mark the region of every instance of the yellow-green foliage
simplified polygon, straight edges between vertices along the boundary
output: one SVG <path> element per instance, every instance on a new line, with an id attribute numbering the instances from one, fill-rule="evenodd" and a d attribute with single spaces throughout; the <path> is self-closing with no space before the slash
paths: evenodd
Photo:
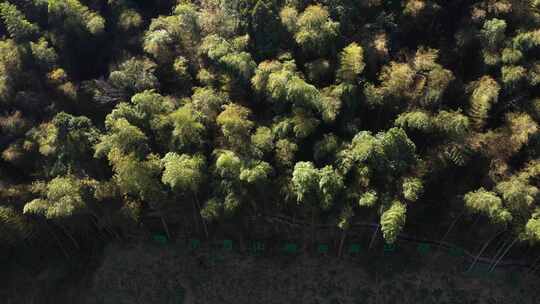
<path id="1" fill-rule="evenodd" d="M 25 17 L 18 9 L 15 5 L 13 5 L 8 2 L 0 3 L 0 18 L 3 22 L 11 38 L 15 39 L 19 41 L 27 39 L 32 38 L 36 35 L 38 31 L 38 27 L 34 24 L 30 23 Z"/>
<path id="2" fill-rule="evenodd" d="M 35 199 L 25 205 L 23 212 L 26 214 L 30 214 L 43 215 L 48 219 L 67 218 L 84 210 L 86 206 L 82 196 L 82 186 L 81 182 L 72 176 L 56 177 L 47 184 L 46 189 L 45 197 Z"/>
<path id="3" fill-rule="evenodd" d="M 364 61 L 363 49 L 357 43 L 353 42 L 343 49 L 340 55 L 340 66 L 337 72 L 337 77 L 340 81 L 345 82 L 354 83 L 359 74 L 361 74 L 365 67 Z"/>
<path id="4" fill-rule="evenodd" d="M 470 104 L 469 115 L 471 118 L 474 126 L 478 129 L 480 129 L 484 126 L 490 110 L 493 104 L 497 102 L 500 90 L 501 89 L 497 82 L 491 76 L 484 76 L 471 84 L 472 93 L 470 97 Z"/>
<path id="5" fill-rule="evenodd" d="M 50 14 L 60 19 L 65 18 L 69 23 L 74 23 L 82 26 L 92 34 L 96 35 L 103 33 L 105 26 L 105 21 L 102 16 L 95 12 L 90 10 L 90 9 L 77 0 L 48 0 L 48 10 Z"/>
<path id="6" fill-rule="evenodd" d="M 204 179 L 204 171 L 205 161 L 203 156 L 201 155 L 190 156 L 185 154 L 179 155 L 173 152 L 168 152 L 162 160 L 164 168 L 162 179 L 163 183 L 178 191 L 188 191 L 196 192 L 201 185 Z"/>
<path id="7" fill-rule="evenodd" d="M 223 134 L 230 144 L 234 146 L 241 146 L 246 137 L 250 134 L 251 130 L 253 127 L 254 123 L 248 119 L 250 112 L 248 108 L 241 106 L 237 104 L 232 103 L 224 106 L 224 110 L 217 116 L 216 122 L 221 128 Z"/>
<path id="8" fill-rule="evenodd" d="M 395 125 L 400 127 L 404 129 L 413 130 L 417 130 L 425 132 L 428 132 L 433 129 L 433 123 L 431 118 L 428 113 L 421 111 L 415 111 L 413 112 L 409 112 L 401 113 L 396 119 L 394 123 Z"/>
<path id="9" fill-rule="evenodd" d="M 501 198 L 496 195 L 496 193 L 488 191 L 482 187 L 475 191 L 469 192 L 464 196 L 465 206 L 474 212 L 480 213 L 485 215 L 489 217 L 493 222 L 498 223 L 504 223 L 508 222 L 513 218 L 510 212 L 504 208 Z"/>
<path id="10" fill-rule="evenodd" d="M 10 206 L 0 206 L 0 239 L 4 244 L 8 244 L 12 245 L 21 240 L 26 239 L 31 236 L 32 230 L 31 224 L 21 215 L 19 211 Z"/>
<path id="11" fill-rule="evenodd" d="M 405 178 L 402 185 L 403 193 L 403 197 L 408 201 L 414 202 L 418 200 L 424 189 L 423 190 L 423 185 L 422 181 L 418 178 Z"/>
<path id="12" fill-rule="evenodd" d="M 380 219 L 381 229 L 384 238 L 386 243 L 393 244 L 397 239 L 398 235 L 402 230 L 406 220 L 406 205 L 398 201 L 393 201 L 388 209 L 382 214 Z"/>
<path id="13" fill-rule="evenodd" d="M 304 51 L 319 54 L 325 51 L 338 35 L 339 23 L 332 20 L 329 15 L 327 9 L 319 5 L 310 5 L 300 14 L 293 8 L 288 6 L 283 8 L 280 14 L 282 22 L 294 35 L 296 41 Z"/>

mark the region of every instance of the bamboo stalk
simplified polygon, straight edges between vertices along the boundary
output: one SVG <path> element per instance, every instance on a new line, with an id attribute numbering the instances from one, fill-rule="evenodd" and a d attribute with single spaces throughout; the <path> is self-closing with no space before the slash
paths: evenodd
<path id="1" fill-rule="evenodd" d="M 160 218 L 165 231 L 167 235 L 168 240 L 171 240 L 170 232 L 169 231 L 168 226 L 164 218 L 163 214 L 160 214 Z"/>
<path id="2" fill-rule="evenodd" d="M 80 247 L 78 243 L 74 238 L 67 230 L 63 225 L 59 224 L 58 225 L 64 233 L 64 234 L 70 238 L 77 250 L 80 250 Z"/>
<path id="3" fill-rule="evenodd" d="M 199 215 L 201 219 L 203 226 L 204 231 L 207 239 L 208 239 L 209 236 L 207 227 L 205 219 L 199 214 Z M 201 207 L 198 198 L 195 192 L 193 192 L 194 199 L 198 208 L 198 209 L 200 213 Z"/>
<path id="4" fill-rule="evenodd" d="M 53 237 L 56 241 L 57 244 L 60 248 L 63 253 L 66 257 L 68 259 L 72 258 L 70 256 L 65 249 L 61 244 L 60 240 L 59 239 L 52 229 L 51 226 L 50 228 L 46 222 L 45 225 L 47 228 L 49 232 Z"/>
<path id="5" fill-rule="evenodd" d="M 371 249 L 373 245 L 377 234 L 380 228 L 380 224 L 378 224 L 377 227 L 372 235 L 370 243 L 368 249 L 369 250 Z"/>
<path id="6" fill-rule="evenodd" d="M 516 237 L 503 253 L 492 267 L 491 266 L 490 272 L 492 272 L 502 259 L 509 251 L 515 244 L 518 240 L 518 238 Z"/>
<path id="7" fill-rule="evenodd" d="M 496 238 L 496 237 L 505 232 L 507 231 L 505 230 L 502 231 L 496 234 L 485 243 L 481 250 L 475 258 L 473 262 L 469 268 L 468 268 L 467 272 L 471 270 L 475 265 L 481 255 L 485 250 L 488 246 L 490 242 Z"/>

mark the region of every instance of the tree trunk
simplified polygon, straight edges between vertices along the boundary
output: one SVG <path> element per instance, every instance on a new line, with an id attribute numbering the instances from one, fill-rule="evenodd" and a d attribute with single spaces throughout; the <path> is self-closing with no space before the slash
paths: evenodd
<path id="1" fill-rule="evenodd" d="M 170 242 L 171 238 L 167 223 L 166 222 L 162 213 L 160 211 L 160 218 L 164 229 L 166 233 L 167 237 Z"/>
<path id="2" fill-rule="evenodd" d="M 456 219 L 453 220 L 453 221 L 441 239 L 440 242 L 443 242 L 446 238 L 455 225 L 465 212 L 461 212 Z M 436 261 L 436 260 L 440 254 L 440 245 L 437 250 L 437 252 L 434 256 L 432 260 L 432 262 Z"/>
<path id="3" fill-rule="evenodd" d="M 505 239 L 502 243 L 498 248 L 495 254 L 492 259 L 492 260 L 496 261 L 496 260 L 500 255 L 500 254 L 504 249 L 511 241 L 512 240 L 510 237 L 509 239 Z M 495 264 L 495 263 L 496 262 L 492 262 L 490 268 Z"/>
<path id="4" fill-rule="evenodd" d="M 314 246 L 315 242 L 315 215 L 316 209 L 314 205 L 312 207 L 311 225 L 311 246 Z"/>
<path id="5" fill-rule="evenodd" d="M 72 234 L 70 234 L 64 226 L 60 224 L 58 224 L 58 225 L 67 237 L 72 241 L 74 245 L 77 250 L 80 250 L 80 247 L 78 243 L 75 239 Z"/>
<path id="6" fill-rule="evenodd" d="M 193 215 L 194 223 L 196 227 L 197 234 L 198 234 L 200 230 L 199 226 L 199 222 L 197 216 L 197 207 L 195 201 L 193 201 Z"/>
<path id="7" fill-rule="evenodd" d="M 376 238 L 378 232 L 380 228 L 380 224 L 378 224 L 376 229 L 372 235 L 368 250 L 370 250 L 372 247 Z"/>
<path id="8" fill-rule="evenodd" d="M 540 260 L 540 256 L 537 258 L 536 258 L 529 268 L 525 274 L 525 277 L 522 279 L 525 281 L 528 279 L 531 274 L 533 274 L 536 269 L 539 265 L 537 265 Z"/>
<path id="9" fill-rule="evenodd" d="M 488 246 L 490 242 L 496 238 L 496 237 L 505 232 L 506 232 L 506 230 L 500 231 L 502 232 L 497 233 L 485 243 L 480 251 L 471 265 L 468 269 L 467 272 L 469 272 L 475 265 L 477 261 L 481 255 Z"/>
<path id="10" fill-rule="evenodd" d="M 193 192 L 193 196 L 196 203 L 197 207 L 199 211 L 199 216 L 201 219 L 203 226 L 204 231 L 207 239 L 208 239 L 209 235 L 208 236 L 208 231 L 205 219 L 200 215 L 201 207 L 197 196 L 195 192 Z"/>
<path id="11" fill-rule="evenodd" d="M 45 227 L 46 225 L 47 229 L 51 235 L 52 235 L 56 242 L 59 247 L 63 253 L 66 257 L 68 259 L 70 259 L 70 255 L 68 253 L 62 245 L 59 239 L 55 233 L 54 232 L 52 228 L 45 222 Z"/>
<path id="12" fill-rule="evenodd" d="M 496 267 L 499 263 L 509 251 L 515 244 L 518 240 L 517 236 L 512 242 L 506 249 L 496 262 L 490 269 L 489 271 L 492 272 Z"/>
<path id="13" fill-rule="evenodd" d="M 343 250 L 343 248 L 347 233 L 347 229 L 346 229 L 342 231 L 342 234 L 339 246 L 338 253 L 338 258 L 341 258 Z"/>

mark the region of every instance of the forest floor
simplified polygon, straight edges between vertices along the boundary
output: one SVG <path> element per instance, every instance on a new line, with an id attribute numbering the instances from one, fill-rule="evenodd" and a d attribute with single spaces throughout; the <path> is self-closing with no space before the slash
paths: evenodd
<path id="1" fill-rule="evenodd" d="M 419 253 L 414 250 L 381 254 L 366 252 L 355 254 L 344 254 L 341 259 L 326 255 L 288 254 L 255 256 L 235 251 L 217 251 L 204 246 L 192 251 L 186 250 L 179 245 L 162 245 L 145 243 L 132 246 L 113 245 L 108 247 L 102 265 L 95 273 L 92 285 L 85 297 L 88 304 L 107 303 L 198 303 L 227 303 L 242 304 L 267 303 L 272 304 L 295 303 L 316 304 L 397 303 L 540 303 L 540 281 L 534 276 L 527 277 L 516 269 L 499 269 L 487 273 L 487 267 L 481 265 L 470 273 L 462 273 L 469 265 L 463 265 L 459 258 L 435 251 Z"/>
<path id="2" fill-rule="evenodd" d="M 91 271 L 67 271 L 65 265 L 55 262 L 35 276 L 28 275 L 17 282 L 19 298 L 9 299 L 10 292 L 3 294 L 8 303 L 27 303 L 136 304 L 214 304 L 303 303 L 308 304 L 413 303 L 417 304 L 432 303 L 464 304 L 469 303 L 540 303 L 540 279 L 533 275 L 527 277 L 521 269 L 498 268 L 492 272 L 487 272 L 487 265 L 480 264 L 469 273 L 463 273 L 470 263 L 465 264 L 462 258 L 434 250 L 420 252 L 417 247 L 404 246 L 393 252 L 386 252 L 380 247 L 354 253 L 345 252 L 341 259 L 332 254 L 315 253 L 309 254 L 298 253 L 268 252 L 255 256 L 236 249 L 227 251 L 202 244 L 196 249 L 187 248 L 186 242 L 159 243 L 154 241 L 123 243 L 112 243 L 105 248 L 104 253 Z"/>

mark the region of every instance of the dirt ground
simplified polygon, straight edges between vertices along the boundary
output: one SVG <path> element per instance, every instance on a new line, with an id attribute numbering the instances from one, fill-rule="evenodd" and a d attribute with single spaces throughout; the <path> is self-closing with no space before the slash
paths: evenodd
<path id="1" fill-rule="evenodd" d="M 340 259 L 328 256 L 287 255 L 251 256 L 244 253 L 217 251 L 202 247 L 191 252 L 177 246 L 145 243 L 134 245 L 112 245 L 108 247 L 102 264 L 92 278 L 90 290 L 81 295 L 81 303 L 92 304 L 114 304 L 190 303 L 204 304 L 224 303 L 244 304 L 266 303 L 273 304 L 294 303 L 317 304 L 426 303 L 540 303 L 540 280 L 517 270 L 497 270 L 491 273 L 484 272 L 479 267 L 473 273 L 464 274 L 465 265 L 457 258 L 443 254 L 434 259 L 434 254 L 420 256 L 397 254 L 381 254 L 361 253 L 355 256 L 347 254 Z"/>

